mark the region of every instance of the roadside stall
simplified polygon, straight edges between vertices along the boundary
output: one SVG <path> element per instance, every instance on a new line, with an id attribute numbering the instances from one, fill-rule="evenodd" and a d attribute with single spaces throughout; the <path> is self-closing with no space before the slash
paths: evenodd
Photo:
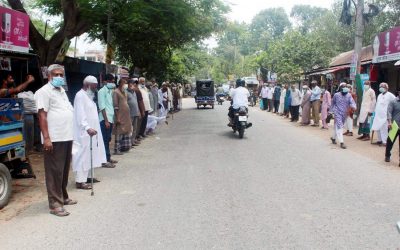
<path id="1" fill-rule="evenodd" d="M 25 113 L 24 100 L 9 96 L 5 90 L 6 98 L 0 98 L 0 209 L 7 205 L 12 192 L 11 177 L 16 178 L 35 178 L 26 151 L 26 137 L 24 117 Z M 6 77 L 11 76 L 15 79 L 15 85 L 25 81 L 26 75 L 30 73 L 30 65 L 35 64 L 36 56 L 29 53 L 29 18 L 26 14 L 3 7 L 0 7 L 1 28 L 0 33 L 0 67 L 1 85 L 3 90 L 15 87 L 6 84 L 4 80 Z M 32 85 L 30 89 L 41 87 Z M 35 79 L 40 79 L 36 73 Z M 32 123 L 29 128 L 33 130 Z"/>

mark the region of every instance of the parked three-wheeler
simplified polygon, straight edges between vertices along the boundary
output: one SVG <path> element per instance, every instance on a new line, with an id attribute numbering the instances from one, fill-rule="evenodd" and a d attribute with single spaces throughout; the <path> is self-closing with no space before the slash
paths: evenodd
<path id="1" fill-rule="evenodd" d="M 11 178 L 36 178 L 33 172 L 25 151 L 25 143 L 23 131 L 24 131 L 23 109 L 23 100 L 14 98 L 6 99 L 0 99 L 0 209 L 7 205 L 12 191 Z"/>

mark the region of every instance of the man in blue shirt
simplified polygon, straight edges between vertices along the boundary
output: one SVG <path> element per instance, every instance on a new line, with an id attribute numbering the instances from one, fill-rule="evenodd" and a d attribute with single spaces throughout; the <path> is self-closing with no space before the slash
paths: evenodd
<path id="1" fill-rule="evenodd" d="M 106 74 L 104 81 L 104 85 L 98 92 L 98 99 L 99 117 L 100 125 L 106 152 L 107 163 L 102 165 L 102 167 L 110 168 L 114 168 L 117 161 L 112 160 L 111 157 L 109 145 L 111 141 L 112 136 L 112 132 L 114 120 L 113 92 L 116 86 L 114 81 L 115 81 L 113 74 Z"/>
<path id="2" fill-rule="evenodd" d="M 311 101 L 312 107 L 312 115 L 314 122 L 315 123 L 311 126 L 319 127 L 320 115 L 320 110 L 321 100 L 320 102 L 321 94 L 321 90 L 318 85 L 317 81 L 313 80 L 311 83 L 312 89 L 312 93 L 310 101 Z"/>

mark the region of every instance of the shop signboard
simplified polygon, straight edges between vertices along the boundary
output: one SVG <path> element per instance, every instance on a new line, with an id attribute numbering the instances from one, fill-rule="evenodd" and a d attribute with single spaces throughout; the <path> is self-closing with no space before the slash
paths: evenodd
<path id="1" fill-rule="evenodd" d="M 383 32 L 376 36 L 373 43 L 373 47 L 374 53 L 372 63 L 379 63 L 391 61 L 395 61 L 400 60 L 400 27 L 396 27 L 392 29 L 385 32 Z"/>
<path id="2" fill-rule="evenodd" d="M 350 80 L 355 80 L 355 78 L 357 71 L 357 67 L 358 55 L 357 53 L 353 53 L 352 58 L 350 69 Z"/>
<path id="3" fill-rule="evenodd" d="M 29 53 L 29 17 L 27 14 L 17 11 L 0 6 L 1 31 L 0 36 L 0 49 L 3 50 Z"/>

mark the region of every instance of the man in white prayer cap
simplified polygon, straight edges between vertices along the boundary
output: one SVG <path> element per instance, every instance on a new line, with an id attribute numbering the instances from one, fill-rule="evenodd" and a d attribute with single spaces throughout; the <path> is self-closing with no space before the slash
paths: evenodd
<path id="1" fill-rule="evenodd" d="M 379 91 L 380 93 L 377 99 L 374 118 L 372 126 L 372 130 L 377 132 L 378 138 L 377 145 L 386 146 L 388 135 L 388 108 L 389 104 L 396 99 L 395 95 L 389 92 L 389 87 L 387 83 L 383 82 L 380 85 Z"/>
<path id="2" fill-rule="evenodd" d="M 334 127 L 332 131 L 332 135 L 331 140 L 333 144 L 337 144 L 336 140 L 338 140 L 342 149 L 346 149 L 347 148 L 344 143 L 343 136 L 343 129 L 349 108 L 351 108 L 354 112 L 356 109 L 356 104 L 353 98 L 349 92 L 349 88 L 348 88 L 346 83 L 341 83 L 339 87 L 339 92 L 334 95 L 332 102 L 331 111 L 334 115 Z"/>
<path id="3" fill-rule="evenodd" d="M 91 189 L 91 178 L 93 178 L 93 182 L 100 182 L 91 175 L 91 167 L 96 168 L 101 167 L 103 163 L 107 162 L 104 144 L 98 116 L 97 107 L 94 101 L 95 93 L 97 90 L 98 80 L 93 76 L 87 76 L 84 80 L 82 89 L 77 93 L 74 100 L 73 139 L 72 162 L 73 171 L 75 172 L 76 188 L 81 189 Z"/>

